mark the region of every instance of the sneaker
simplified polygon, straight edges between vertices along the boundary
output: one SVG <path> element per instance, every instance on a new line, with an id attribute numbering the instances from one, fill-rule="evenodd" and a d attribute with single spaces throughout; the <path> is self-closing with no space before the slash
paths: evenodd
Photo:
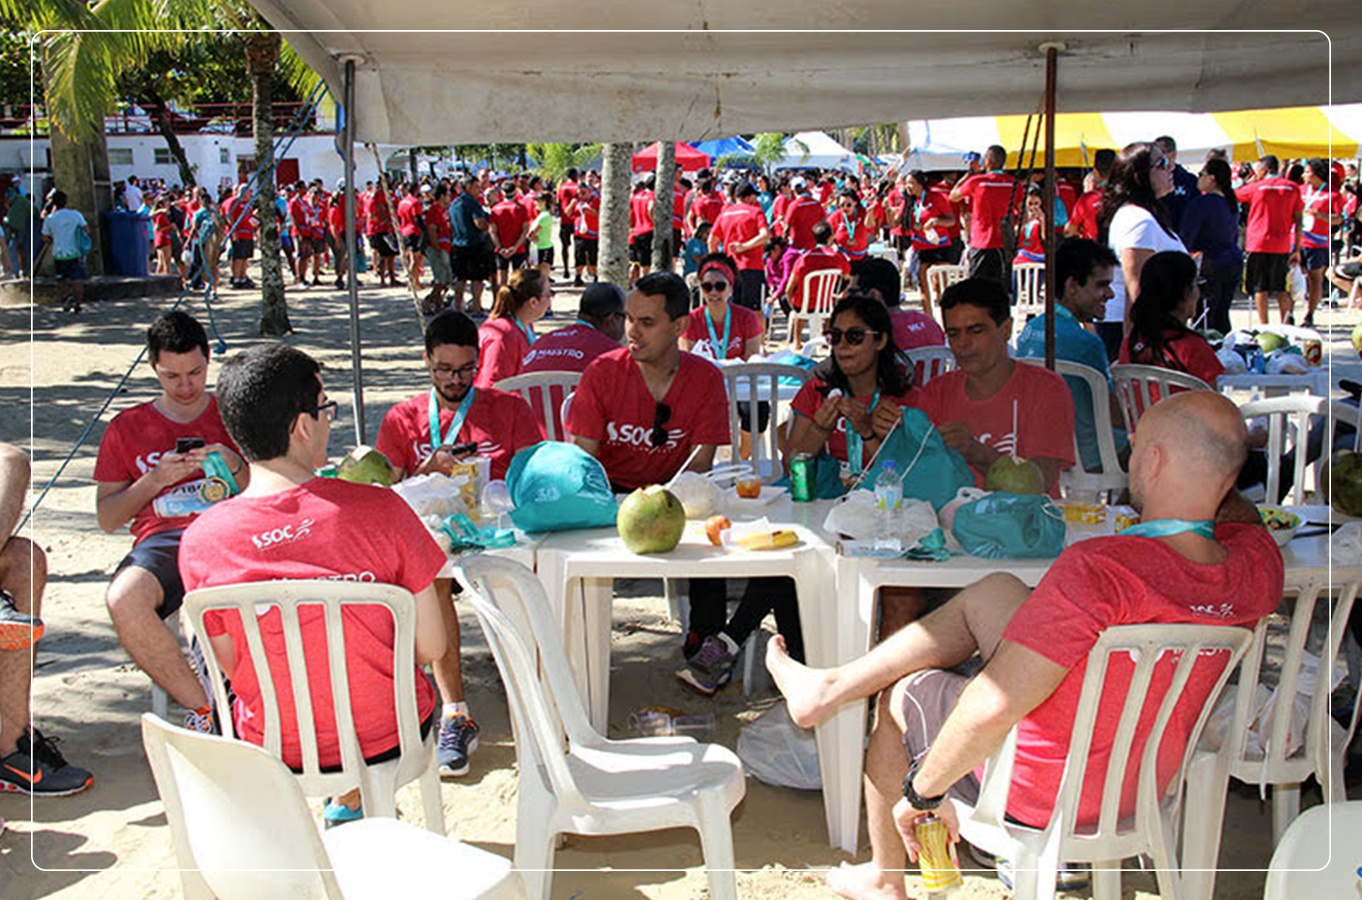
<path id="1" fill-rule="evenodd" d="M 573 287 L 580 288 L 584 286 L 582 278 L 579 274 L 573 278 Z"/>
<path id="2" fill-rule="evenodd" d="M 183 726 L 186 730 L 206 734 L 218 734 L 212 711 L 205 712 L 201 711 L 190 711 L 185 714 L 183 721 Z"/>
<path id="3" fill-rule="evenodd" d="M 29 727 L 18 739 L 16 750 L 0 760 L 0 792 L 16 792 L 37 796 L 68 796 L 86 789 L 93 783 L 93 775 L 87 770 L 68 764 L 56 746 L 58 739 L 43 737 L 37 729 Z"/>
<path id="4" fill-rule="evenodd" d="M 345 805 L 334 802 L 332 798 L 327 798 L 323 814 L 325 828 L 329 829 L 365 818 L 362 805 L 354 810 Z"/>
<path id="5" fill-rule="evenodd" d="M 21 612 L 17 609 L 12 595 L 0 588 L 0 650 L 18 650 L 25 649 L 38 642 L 43 634 L 45 626 L 41 619 Z"/>
<path id="6" fill-rule="evenodd" d="M 470 769 L 469 757 L 478 747 L 479 728 L 470 717 L 463 715 L 442 717 L 437 747 L 437 756 L 440 776 L 458 777 L 467 774 Z"/>
<path id="7" fill-rule="evenodd" d="M 1055 888 L 1057 892 L 1063 892 L 1083 890 L 1089 886 L 1090 880 L 1089 871 L 1086 866 L 1074 863 L 1064 863 L 1056 874 Z M 1010 890 L 1014 889 L 1011 861 L 1003 858 L 996 858 L 996 873 L 999 881 Z"/>
<path id="8" fill-rule="evenodd" d="M 711 696 L 731 680 L 737 657 L 735 653 L 730 652 L 719 634 L 706 637 L 699 650 L 687 663 L 686 667 L 676 673 L 676 677 L 684 684 L 704 695 Z"/>
<path id="9" fill-rule="evenodd" d="M 1309 328 L 1315 328 L 1313 313 L 1311 313 L 1306 315 L 1302 321 L 1302 327 Z"/>

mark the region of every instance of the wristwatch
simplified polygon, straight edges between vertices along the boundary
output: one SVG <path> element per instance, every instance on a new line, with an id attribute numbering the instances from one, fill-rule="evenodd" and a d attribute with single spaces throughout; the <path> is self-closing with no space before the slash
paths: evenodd
<path id="1" fill-rule="evenodd" d="M 947 795 L 944 793 L 935 797 L 924 797 L 918 794 L 913 786 L 913 779 L 919 768 L 919 760 L 914 760 L 902 782 L 902 788 L 903 796 L 913 808 L 924 811 L 934 810 L 939 807 Z"/>

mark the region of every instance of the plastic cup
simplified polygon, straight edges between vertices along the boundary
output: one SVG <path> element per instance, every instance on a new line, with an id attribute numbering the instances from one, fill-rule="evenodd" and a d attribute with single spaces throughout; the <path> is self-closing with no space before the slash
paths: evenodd
<path id="1" fill-rule="evenodd" d="M 760 477 L 754 474 L 740 476 L 736 481 L 735 486 L 737 497 L 745 499 L 755 499 L 760 497 L 762 486 L 762 481 Z"/>

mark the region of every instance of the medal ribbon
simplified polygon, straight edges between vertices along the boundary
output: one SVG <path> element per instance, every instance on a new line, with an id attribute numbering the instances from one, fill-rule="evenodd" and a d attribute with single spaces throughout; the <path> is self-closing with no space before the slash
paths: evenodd
<path id="1" fill-rule="evenodd" d="M 847 458 L 853 476 L 859 476 L 863 470 L 863 439 L 859 432 L 847 422 L 846 426 Z M 876 407 L 880 398 L 880 388 L 878 385 L 872 395 L 868 408 L 868 412 Z"/>
<path id="2" fill-rule="evenodd" d="M 457 443 L 457 439 L 473 401 L 476 390 L 470 387 L 467 393 L 458 406 L 449 430 L 441 441 L 439 427 L 439 407 L 437 390 L 431 389 L 429 401 L 429 409 L 431 448 L 432 454 L 437 447 Z"/>

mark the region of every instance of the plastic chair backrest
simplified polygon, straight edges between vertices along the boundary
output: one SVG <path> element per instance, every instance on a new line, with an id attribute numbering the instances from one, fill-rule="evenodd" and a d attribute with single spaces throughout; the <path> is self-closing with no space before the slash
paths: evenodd
<path id="1" fill-rule="evenodd" d="M 1306 394 L 1292 394 L 1242 404 L 1239 409 L 1248 424 L 1259 418 L 1267 418 L 1268 438 L 1264 448 L 1267 464 L 1266 489 L 1267 503 L 1276 504 L 1280 495 L 1281 474 L 1280 470 L 1284 455 L 1294 449 L 1294 472 L 1291 490 L 1285 501 L 1289 504 L 1302 504 L 1306 495 L 1305 476 L 1309 463 L 1306 445 L 1313 418 L 1323 411 L 1325 399 Z"/>
<path id="2" fill-rule="evenodd" d="M 588 805 L 577 786 L 566 761 L 565 743 L 591 746 L 601 738 L 592 728 L 564 652 L 561 631 L 554 617 L 542 583 L 532 570 L 514 561 L 480 554 L 460 558 L 454 576 L 467 590 L 505 684 L 515 726 L 515 744 L 521 772 L 537 772 L 561 804 L 582 809 Z"/>
<path id="3" fill-rule="evenodd" d="M 1147 624 L 1110 627 L 1103 631 L 1090 651 L 1056 805 L 1047 831 L 1059 830 L 1061 840 L 1095 845 L 1119 841 L 1131 833 L 1161 840 L 1160 808 L 1164 797 L 1179 797 L 1188 761 L 1216 699 L 1254 635 L 1246 628 L 1182 624 Z M 1205 655 L 1224 653 L 1224 667 L 1205 696 L 1200 698 L 1186 747 L 1177 749 L 1181 762 L 1167 785 L 1158 784 L 1158 764 L 1167 726 L 1184 699 L 1184 691 L 1199 660 L 1208 665 Z M 973 818 L 1002 828 L 1018 736 L 1016 727 L 988 764 Z M 1089 773 L 1090 753 L 1101 706 L 1109 708 L 1118 703 L 1121 709 L 1105 771 Z M 1085 782 L 1090 777 L 1100 778 L 1103 786 L 1098 822 L 1079 822 L 1078 815 Z M 1111 663 L 1118 656 L 1134 662 L 1125 696 L 1113 697 L 1103 693 Z M 1132 753 L 1136 729 L 1150 702 L 1158 707 L 1140 754 Z M 1134 815 L 1121 816 L 1124 787 L 1134 773 Z M 1171 667 L 1162 698 L 1151 686 L 1162 659 Z M 1113 853 L 1110 858 L 1122 858 L 1126 853 Z M 1182 709 L 1182 719 L 1193 710 Z"/>
<path id="4" fill-rule="evenodd" d="M 1140 416 L 1145 410 L 1173 392 L 1175 388 L 1185 390 L 1211 390 L 1211 385 L 1189 374 L 1155 366 L 1136 364 L 1118 364 L 1112 366 L 1111 375 L 1125 417 L 1127 430 L 1134 431 Z"/>
<path id="5" fill-rule="evenodd" d="M 765 433 L 752 433 L 750 443 L 752 468 L 768 483 L 778 480 L 783 474 L 781 450 L 793 421 L 790 415 L 790 401 L 779 399 L 781 379 L 794 379 L 802 386 L 812 374 L 809 370 L 787 364 L 760 362 L 745 362 L 721 367 L 726 382 L 733 460 L 737 461 L 742 424 L 738 407 L 739 402 L 749 402 L 754 425 L 757 419 L 757 399 L 770 404 L 770 415 Z"/>
<path id="6" fill-rule="evenodd" d="M 1100 372 L 1089 366 L 1067 360 L 1055 359 L 1055 371 L 1067 380 L 1076 405 L 1080 399 L 1070 378 L 1086 384 L 1091 401 L 1094 425 L 1101 463 L 1101 473 L 1090 473 L 1083 471 L 1077 433 L 1075 437 L 1075 458 L 1080 463 L 1072 469 L 1069 481 L 1077 486 L 1100 490 L 1119 490 L 1125 487 L 1128 481 L 1127 473 L 1122 469 L 1116 445 L 1110 405 L 1110 393 L 1107 380 Z M 1025 357 L 1017 361 L 1043 366 L 1044 359 Z"/>
<path id="7" fill-rule="evenodd" d="M 968 267 L 963 265 L 934 265 L 927 270 L 927 279 L 932 296 L 938 300 L 946 288 L 955 283 L 964 280 L 968 277 Z"/>
<path id="8" fill-rule="evenodd" d="M 953 352 L 947 347 L 922 347 L 907 351 L 906 355 L 914 365 L 915 375 L 915 385 L 920 387 L 932 379 L 956 368 L 956 362 Z"/>
<path id="9" fill-rule="evenodd" d="M 518 393 L 529 405 L 544 427 L 546 440 L 568 440 L 563 424 L 566 414 L 564 406 L 566 398 L 575 388 L 580 380 L 582 373 L 566 371 L 547 371 L 522 374 L 503 379 L 494 386 L 500 390 Z"/>
<path id="10" fill-rule="evenodd" d="M 1323 445 L 1324 451 L 1321 455 L 1321 462 L 1328 459 L 1334 449 L 1337 430 L 1340 425 L 1345 425 L 1354 429 L 1350 447 L 1353 452 L 1362 451 L 1362 406 L 1338 399 L 1328 400 L 1326 438 Z"/>
<path id="11" fill-rule="evenodd" d="M 820 335 L 813 337 L 804 343 L 800 351 L 801 355 L 811 359 L 820 359 L 825 358 L 830 355 L 830 348 L 826 339 Z"/>
<path id="12" fill-rule="evenodd" d="M 201 646 L 210 647 L 204 616 L 210 610 L 237 611 L 259 686 L 264 724 L 264 749 L 276 758 L 282 758 L 281 713 L 272 668 L 268 665 L 258 617 L 277 607 L 283 632 L 284 663 L 290 680 L 302 765 L 298 778 L 304 792 L 314 796 L 341 790 L 360 782 L 367 800 L 375 800 L 358 740 L 351 707 L 342 612 L 345 606 L 382 606 L 394 620 L 393 683 L 402 770 L 414 777 L 425 768 L 416 702 L 415 671 L 415 602 L 411 593 L 395 585 L 320 580 L 297 580 L 238 584 L 196 590 L 185 595 L 184 606 Z M 322 772 L 319 762 L 309 669 L 304 654 L 299 615 L 300 607 L 318 607 L 322 610 L 336 729 L 341 758 L 341 772 Z M 220 711 L 231 709 L 216 653 L 204 652 Z M 233 733 L 233 716 L 225 711 L 220 717 L 224 733 Z"/>
<path id="13" fill-rule="evenodd" d="M 1030 318 L 1045 314 L 1045 264 L 1029 262 L 1014 265 L 1012 269 L 1015 300 L 1013 311 L 1015 333 L 1019 334 L 1021 326 Z"/>
<path id="14" fill-rule="evenodd" d="M 169 724 L 151 714 L 142 715 L 143 744 L 163 803 L 187 897 L 215 896 L 224 900 L 278 896 L 297 898 L 338 898 L 342 896 L 313 818 L 296 779 L 282 763 L 257 746 L 228 738 L 192 732 Z"/>
<path id="15" fill-rule="evenodd" d="M 803 314 L 811 317 L 828 315 L 833 307 L 838 285 L 842 276 L 838 269 L 825 269 L 811 272 L 804 276 L 802 287 L 802 295 L 804 302 Z"/>

